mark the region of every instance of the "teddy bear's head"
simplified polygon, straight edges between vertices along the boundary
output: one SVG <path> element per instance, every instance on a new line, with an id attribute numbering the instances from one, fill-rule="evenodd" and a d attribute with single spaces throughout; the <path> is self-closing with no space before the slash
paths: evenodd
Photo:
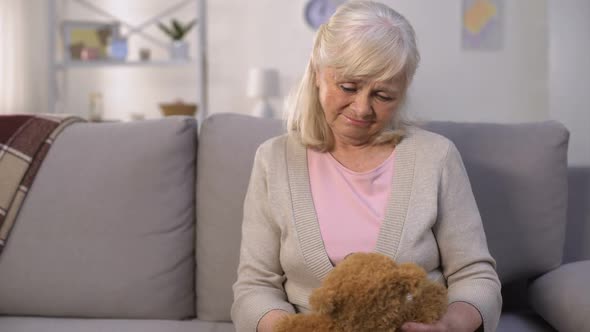
<path id="1" fill-rule="evenodd" d="M 390 258 L 384 255 L 375 253 L 356 253 L 350 255 L 333 269 L 324 280 L 321 287 L 315 290 L 310 297 L 311 313 L 307 319 L 317 322 L 319 317 L 328 322 L 325 329 L 313 329 L 317 331 L 394 331 L 407 321 L 416 321 L 430 323 L 439 319 L 447 308 L 446 287 L 429 280 L 424 270 L 414 264 L 397 264 Z M 306 315 L 297 315 L 299 320 L 292 322 L 290 328 L 283 331 L 290 331 L 306 320 Z"/>

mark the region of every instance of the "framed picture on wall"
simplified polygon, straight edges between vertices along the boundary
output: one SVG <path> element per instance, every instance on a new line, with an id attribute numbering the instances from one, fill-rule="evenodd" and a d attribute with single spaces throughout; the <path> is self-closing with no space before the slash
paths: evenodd
<path id="1" fill-rule="evenodd" d="M 116 22 L 102 22 L 80 21 L 64 21 L 63 23 L 64 61 L 92 61 L 108 59 L 108 54 L 109 40 L 119 34 L 119 24 Z"/>
<path id="2" fill-rule="evenodd" d="M 504 0 L 462 0 L 462 48 L 466 50 L 497 51 L 502 49 L 503 46 Z"/>

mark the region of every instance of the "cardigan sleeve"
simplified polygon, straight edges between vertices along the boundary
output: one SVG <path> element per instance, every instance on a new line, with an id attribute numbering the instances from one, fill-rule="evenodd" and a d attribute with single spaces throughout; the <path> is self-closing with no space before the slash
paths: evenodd
<path id="1" fill-rule="evenodd" d="M 458 151 L 453 143 L 449 142 L 449 146 L 445 160 L 442 165 L 438 200 L 439 202 L 437 220 L 433 230 L 437 240 L 440 253 L 442 270 L 448 285 L 449 303 L 456 302 L 466 302 L 474 306 L 481 313 L 484 331 L 495 331 L 500 318 L 502 302 L 500 281 L 495 270 L 495 261 L 490 255 L 481 219 L 466 171 Z"/>
<path id="2" fill-rule="evenodd" d="M 267 169 L 263 155 L 264 145 L 257 149 L 250 181 L 244 203 L 244 208 L 242 228 L 242 238 L 237 282 L 233 285 L 234 299 L 231 311 L 232 319 L 238 332 L 255 332 L 259 321 L 266 313 L 274 309 L 284 310 L 290 313 L 295 313 L 294 307 L 288 302 L 283 286 L 285 279 L 280 262 L 280 229 L 270 215 L 267 185 Z"/>

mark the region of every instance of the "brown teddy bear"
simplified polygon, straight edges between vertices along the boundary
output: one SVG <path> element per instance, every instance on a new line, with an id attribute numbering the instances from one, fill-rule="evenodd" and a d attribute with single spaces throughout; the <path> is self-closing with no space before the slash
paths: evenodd
<path id="1" fill-rule="evenodd" d="M 426 323 L 433 323 L 442 317 L 447 308 L 447 290 L 443 285 L 429 280 L 424 270 L 413 263 L 397 264 L 387 256 L 375 253 L 356 253 L 348 256 L 327 275 L 320 288 L 314 290 L 310 297 L 311 312 L 306 314 L 297 314 L 288 316 L 281 320 L 275 328 L 275 332 L 331 332 L 366 331 L 375 332 L 396 331 L 406 322 L 410 321 Z"/>

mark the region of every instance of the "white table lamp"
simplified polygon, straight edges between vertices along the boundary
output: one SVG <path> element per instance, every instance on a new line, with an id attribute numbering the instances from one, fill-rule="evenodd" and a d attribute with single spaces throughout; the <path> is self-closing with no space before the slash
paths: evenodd
<path id="1" fill-rule="evenodd" d="M 249 72 L 248 80 L 247 93 L 248 97 L 259 99 L 253 110 L 253 115 L 266 118 L 274 118 L 274 112 L 268 100 L 272 97 L 279 97 L 279 81 L 278 72 L 276 69 L 262 68 L 251 68 Z"/>

